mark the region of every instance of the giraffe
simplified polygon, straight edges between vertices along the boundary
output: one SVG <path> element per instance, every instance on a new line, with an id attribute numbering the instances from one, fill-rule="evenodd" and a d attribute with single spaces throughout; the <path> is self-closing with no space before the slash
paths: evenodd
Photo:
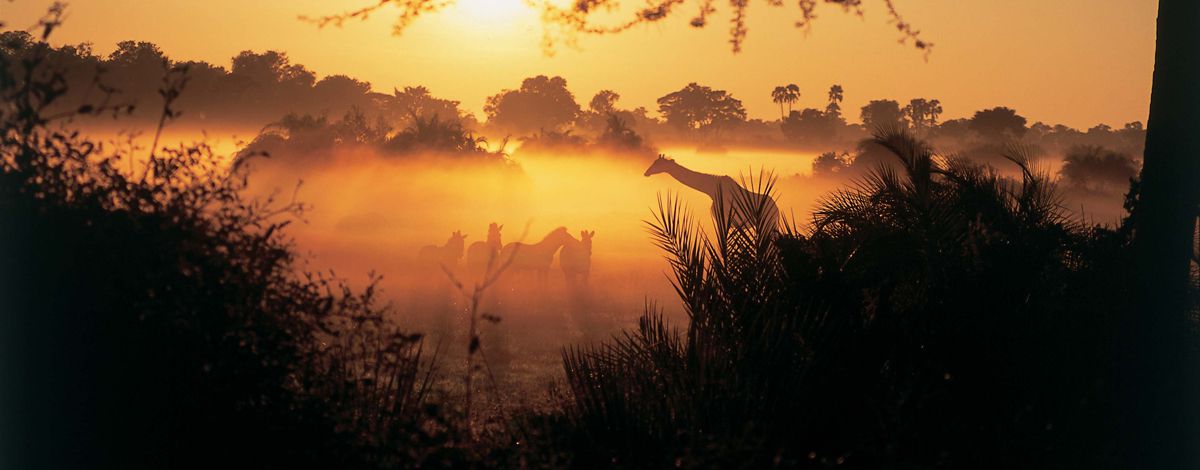
<path id="1" fill-rule="evenodd" d="M 665 172 L 684 185 L 708 195 L 712 202 L 711 210 L 715 220 L 723 220 L 719 217 L 722 213 L 731 225 L 759 227 L 759 221 L 747 220 L 747 216 L 757 216 L 760 212 L 764 218 L 760 224 L 768 233 L 776 230 L 779 215 L 777 205 L 771 196 L 750 191 L 743 187 L 729 176 L 700 173 L 687 168 L 661 154 L 644 173 L 646 177 Z"/>

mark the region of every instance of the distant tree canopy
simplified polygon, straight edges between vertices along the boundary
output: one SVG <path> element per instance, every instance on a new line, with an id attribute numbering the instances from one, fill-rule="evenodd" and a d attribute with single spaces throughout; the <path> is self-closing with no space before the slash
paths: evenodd
<path id="1" fill-rule="evenodd" d="M 1131 179 L 1136 177 L 1141 164 L 1129 155 L 1093 145 L 1083 145 L 1073 147 L 1067 151 L 1060 172 L 1069 189 L 1080 189 L 1092 192 L 1112 192 L 1121 193 L 1127 190 Z"/>
<path id="2" fill-rule="evenodd" d="M 869 129 L 906 128 L 908 124 L 904 114 L 898 102 L 891 100 L 873 100 L 861 108 L 860 117 L 864 126 Z"/>
<path id="3" fill-rule="evenodd" d="M 248 51 L 243 51 L 232 59 L 232 73 L 256 86 L 265 86 L 271 84 L 288 84 L 300 87 L 311 86 L 316 82 L 315 74 L 302 65 L 298 64 L 291 64 L 286 52 L 270 51 L 261 54 Z"/>
<path id="4" fill-rule="evenodd" d="M 593 112 L 602 114 L 614 112 L 616 103 L 620 98 L 619 94 L 611 90 L 600 90 L 595 94 L 589 103 L 589 110 Z"/>
<path id="5" fill-rule="evenodd" d="M 542 130 L 553 131 L 567 126 L 573 122 L 582 110 L 567 87 L 566 79 L 558 76 L 552 77 L 540 75 L 525 79 L 518 90 L 505 90 L 488 98 L 484 108 L 489 124 L 501 130 L 522 135 L 528 135 Z"/>
<path id="6" fill-rule="evenodd" d="M 90 93 L 94 96 L 104 92 L 110 95 L 107 105 L 134 106 L 133 120 L 155 120 L 161 110 L 163 77 L 170 69 L 186 72 L 187 81 L 176 107 L 183 112 L 180 125 L 214 123 L 221 125 L 247 125 L 259 127 L 291 113 L 340 115 L 356 108 L 370 117 L 384 117 L 392 120 L 407 119 L 412 111 L 427 118 L 435 114 L 444 120 L 459 121 L 467 118 L 456 102 L 432 97 L 424 87 L 406 88 L 391 95 L 373 92 L 369 83 L 342 75 L 333 75 L 322 78 L 304 66 L 292 63 L 286 53 L 275 51 L 258 52 L 244 51 L 233 57 L 229 69 L 202 61 L 175 61 L 150 42 L 123 41 L 117 44 L 116 50 L 106 57 L 97 56 L 89 44 L 52 47 L 23 31 L 0 32 L 0 56 L 14 64 L 44 52 L 48 66 L 61 71 L 65 81 L 65 97 L 53 105 L 79 101 Z M 52 109 L 60 113 L 69 109 Z"/>
<path id="7" fill-rule="evenodd" d="M 850 165 L 852 158 L 849 153 L 845 152 L 840 153 L 834 152 L 825 152 L 815 157 L 812 163 L 812 173 L 816 176 L 822 176 L 836 174 L 846 170 Z"/>
<path id="8" fill-rule="evenodd" d="M 937 125 L 938 118 L 943 111 L 940 101 L 936 99 L 930 100 L 922 98 L 914 98 L 902 110 L 904 115 L 912 124 L 914 130 L 922 133 Z"/>
<path id="9" fill-rule="evenodd" d="M 659 111 L 669 125 L 684 129 L 702 131 L 713 131 L 732 124 L 745 121 L 747 115 L 742 102 L 723 90 L 716 90 L 693 82 L 678 91 L 665 95 L 657 100 Z"/>
<path id="10" fill-rule="evenodd" d="M 284 117 L 328 118 L 326 124 L 341 123 L 356 129 L 370 128 L 388 134 L 416 127 L 439 131 L 422 133 L 420 148 L 469 148 L 481 129 L 493 137 L 512 134 L 524 137 L 540 135 L 545 142 L 584 140 L 611 148 L 640 148 L 667 141 L 694 143 L 697 138 L 710 138 L 718 130 L 728 146 L 763 146 L 794 145 L 817 152 L 854 149 L 853 143 L 866 136 L 862 128 L 846 123 L 842 111 L 844 88 L 834 84 L 826 91 L 827 104 L 821 108 L 791 109 L 800 91 L 795 85 L 783 85 L 768 91 L 784 113 L 781 123 L 749 120 L 743 104 L 726 91 L 693 84 L 659 99 L 658 118 L 644 108 L 620 109 L 620 93 L 609 88 L 595 93 L 582 110 L 562 77 L 527 77 L 518 89 L 499 92 L 488 101 L 489 121 L 485 130 L 453 100 L 436 97 L 424 86 L 397 87 L 389 94 L 373 92 L 369 83 L 346 75 L 321 76 L 277 51 L 239 53 L 228 68 L 200 61 L 175 60 L 151 42 L 124 41 L 110 54 L 101 58 L 86 44 L 51 47 L 25 32 L 0 32 L 0 55 L 16 64 L 33 53 L 45 54 L 49 63 L 62 70 L 68 86 L 63 103 L 83 98 L 87 93 L 108 94 L 108 105 L 135 105 L 132 121 L 155 119 L 161 110 L 164 74 L 182 72 L 187 82 L 174 108 L 183 113 L 176 126 L 261 128 L 274 123 L 267 133 L 278 134 Z M 875 100 L 863 108 L 861 116 L 867 130 L 876 125 L 908 127 L 950 146 L 973 146 L 978 136 L 995 143 L 1003 135 L 1022 136 L 1055 150 L 1093 144 L 1129 154 L 1139 154 L 1146 129 L 1138 122 L 1117 126 L 1097 125 L 1084 132 L 1066 126 L 1035 123 L 1026 137 L 1015 123 L 1005 131 L 988 131 L 998 110 L 983 110 L 973 119 L 954 119 L 940 124 L 941 102 L 919 97 L 902 106 L 894 100 Z M 294 141 L 337 142 L 355 140 L 314 130 L 314 134 Z M 552 138 L 571 130 L 571 139 Z M 112 121 L 86 117 L 103 126 Z M 71 109 L 50 109 L 61 114 Z M 390 150 L 410 147 L 398 144 Z M 434 133 L 451 138 L 433 138 Z"/>
<path id="11" fill-rule="evenodd" d="M 385 117 L 394 120 L 406 115 L 414 115 L 429 119 L 436 117 L 443 121 L 460 121 L 461 114 L 459 101 L 435 98 L 425 86 L 416 86 L 414 87 L 406 87 L 402 90 L 394 89 L 392 99 L 383 105 Z"/>
<path id="12" fill-rule="evenodd" d="M 803 145 L 810 146 L 827 145 L 837 136 L 839 130 L 845 127 L 846 123 L 839 114 L 812 108 L 807 108 L 801 111 L 792 111 L 779 127 L 787 140 Z"/>
<path id="13" fill-rule="evenodd" d="M 971 131 L 969 124 L 970 120 L 965 118 L 960 118 L 956 119 L 951 119 L 943 122 L 937 126 L 937 136 L 961 140 L 969 138 Z"/>
<path id="14" fill-rule="evenodd" d="M 1017 114 L 1015 110 L 1005 107 L 997 107 L 976 112 L 969 122 L 969 127 L 986 139 L 993 140 L 1002 140 L 1008 138 L 1019 138 L 1025 134 L 1027 119 Z"/>

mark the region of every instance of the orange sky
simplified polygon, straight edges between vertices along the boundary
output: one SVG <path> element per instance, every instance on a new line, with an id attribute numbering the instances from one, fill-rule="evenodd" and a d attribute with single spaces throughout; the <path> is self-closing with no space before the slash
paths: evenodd
<path id="1" fill-rule="evenodd" d="M 1153 59 L 1156 0 L 896 0 L 897 7 L 937 45 L 927 63 L 916 49 L 897 45 L 895 30 L 886 24 L 880 0 L 866 0 L 867 18 L 843 14 L 835 7 L 822 7 L 812 30 L 806 34 L 791 27 L 796 15 L 794 1 L 776 9 L 761 1 L 751 2 L 749 36 L 741 54 L 730 53 L 724 16 L 715 19 L 706 30 L 695 30 L 685 25 L 694 7 L 664 24 L 642 27 L 618 36 L 583 38 L 578 49 L 560 48 L 552 58 L 542 54 L 538 16 L 516 0 L 463 0 L 450 10 L 420 19 L 400 37 L 390 36 L 391 16 L 385 11 L 364 23 L 352 22 L 344 28 L 319 30 L 296 19 L 299 14 L 321 14 L 373 3 L 369 0 L 77 0 L 70 2 L 68 24 L 54 37 L 55 42 L 93 42 L 98 52 L 108 54 L 117 40 L 129 39 L 157 42 L 172 58 L 205 60 L 227 66 L 231 57 L 241 50 L 281 50 L 321 75 L 342 73 L 371 82 L 376 90 L 387 92 L 394 86 L 423 84 L 439 96 L 460 100 L 465 108 L 480 115 L 485 97 L 503 88 L 515 88 L 523 77 L 539 74 L 563 75 L 582 104 L 600 88 L 614 89 L 622 95 L 621 107 L 654 106 L 654 99 L 693 81 L 728 90 L 744 102 L 752 117 L 778 118 L 778 107 L 770 101 L 769 91 L 778 84 L 798 83 L 803 93 L 799 106 L 823 106 L 828 85 L 839 82 L 847 91 L 844 106 L 856 119 L 858 107 L 871 99 L 936 98 L 942 100 L 946 118 L 960 117 L 985 107 L 1007 104 L 1033 120 L 1085 128 L 1100 122 L 1115 126 L 1147 116 Z M 29 26 L 49 1 L 18 0 L 0 3 L 0 17 L 12 26 Z"/>

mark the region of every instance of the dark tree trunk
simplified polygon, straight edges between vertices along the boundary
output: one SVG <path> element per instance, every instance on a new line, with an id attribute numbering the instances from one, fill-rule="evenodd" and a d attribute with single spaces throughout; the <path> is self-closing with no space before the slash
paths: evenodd
<path id="1" fill-rule="evenodd" d="M 1117 405 L 1122 411 L 1121 434 L 1125 468 L 1197 468 L 1200 447 L 1197 437 L 1197 380 L 1200 370 L 1197 366 L 1189 307 L 1189 274 L 1197 209 L 1200 198 L 1200 131 L 1196 117 L 1200 110 L 1200 0 L 1160 0 L 1154 75 L 1140 198 L 1134 221 L 1134 251 L 1137 269 L 1136 303 L 1122 323 Z"/>

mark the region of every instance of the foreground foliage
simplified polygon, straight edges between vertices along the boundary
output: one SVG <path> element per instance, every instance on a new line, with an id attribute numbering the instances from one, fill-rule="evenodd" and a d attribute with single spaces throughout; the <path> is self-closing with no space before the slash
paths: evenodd
<path id="1" fill-rule="evenodd" d="M 417 335 L 408 334 L 387 321 L 372 287 L 356 291 L 324 275 L 303 275 L 284 228 L 305 209 L 294 201 L 245 199 L 245 171 L 228 171 L 205 144 L 151 150 L 142 162 L 123 149 L 109 149 L 60 127 L 62 117 L 112 112 L 101 97 L 56 120 L 45 113 L 67 92 L 62 73 L 34 56 L 18 63 L 0 62 L 0 245 L 5 263 L 0 276 L 5 288 L 3 315 L 5 383 L 20 383 L 6 395 L 5 411 L 13 426 L 22 430 L 8 459 L 51 467 L 282 467 L 395 465 L 448 458 L 444 450 L 454 427 L 440 423 L 428 397 L 432 371 Z M 170 106 L 182 83 L 169 74 L 163 86 L 164 121 L 176 114 Z"/>
<path id="2" fill-rule="evenodd" d="M 1007 153 L 1024 177 L 1012 181 L 987 168 L 935 154 L 926 144 L 902 132 L 884 132 L 873 139 L 894 155 L 851 188 L 829 196 L 816 212 L 810 230 L 771 234 L 718 220 L 714 236 L 706 235 L 683 207 L 668 198 L 649 229 L 673 266 L 675 283 L 690 320 L 684 329 L 672 328 L 652 306 L 636 329 L 597 348 L 570 348 L 563 357 L 573 401 L 569 411 L 587 456 L 632 466 L 651 465 L 915 467 L 1007 468 L 1076 466 L 1103 467 L 1108 460 L 1106 417 L 1111 415 L 1110 340 L 1114 318 L 1127 296 L 1126 232 L 1079 226 L 1063 216 L 1047 178 L 1031 172 L 1019 148 Z"/>

